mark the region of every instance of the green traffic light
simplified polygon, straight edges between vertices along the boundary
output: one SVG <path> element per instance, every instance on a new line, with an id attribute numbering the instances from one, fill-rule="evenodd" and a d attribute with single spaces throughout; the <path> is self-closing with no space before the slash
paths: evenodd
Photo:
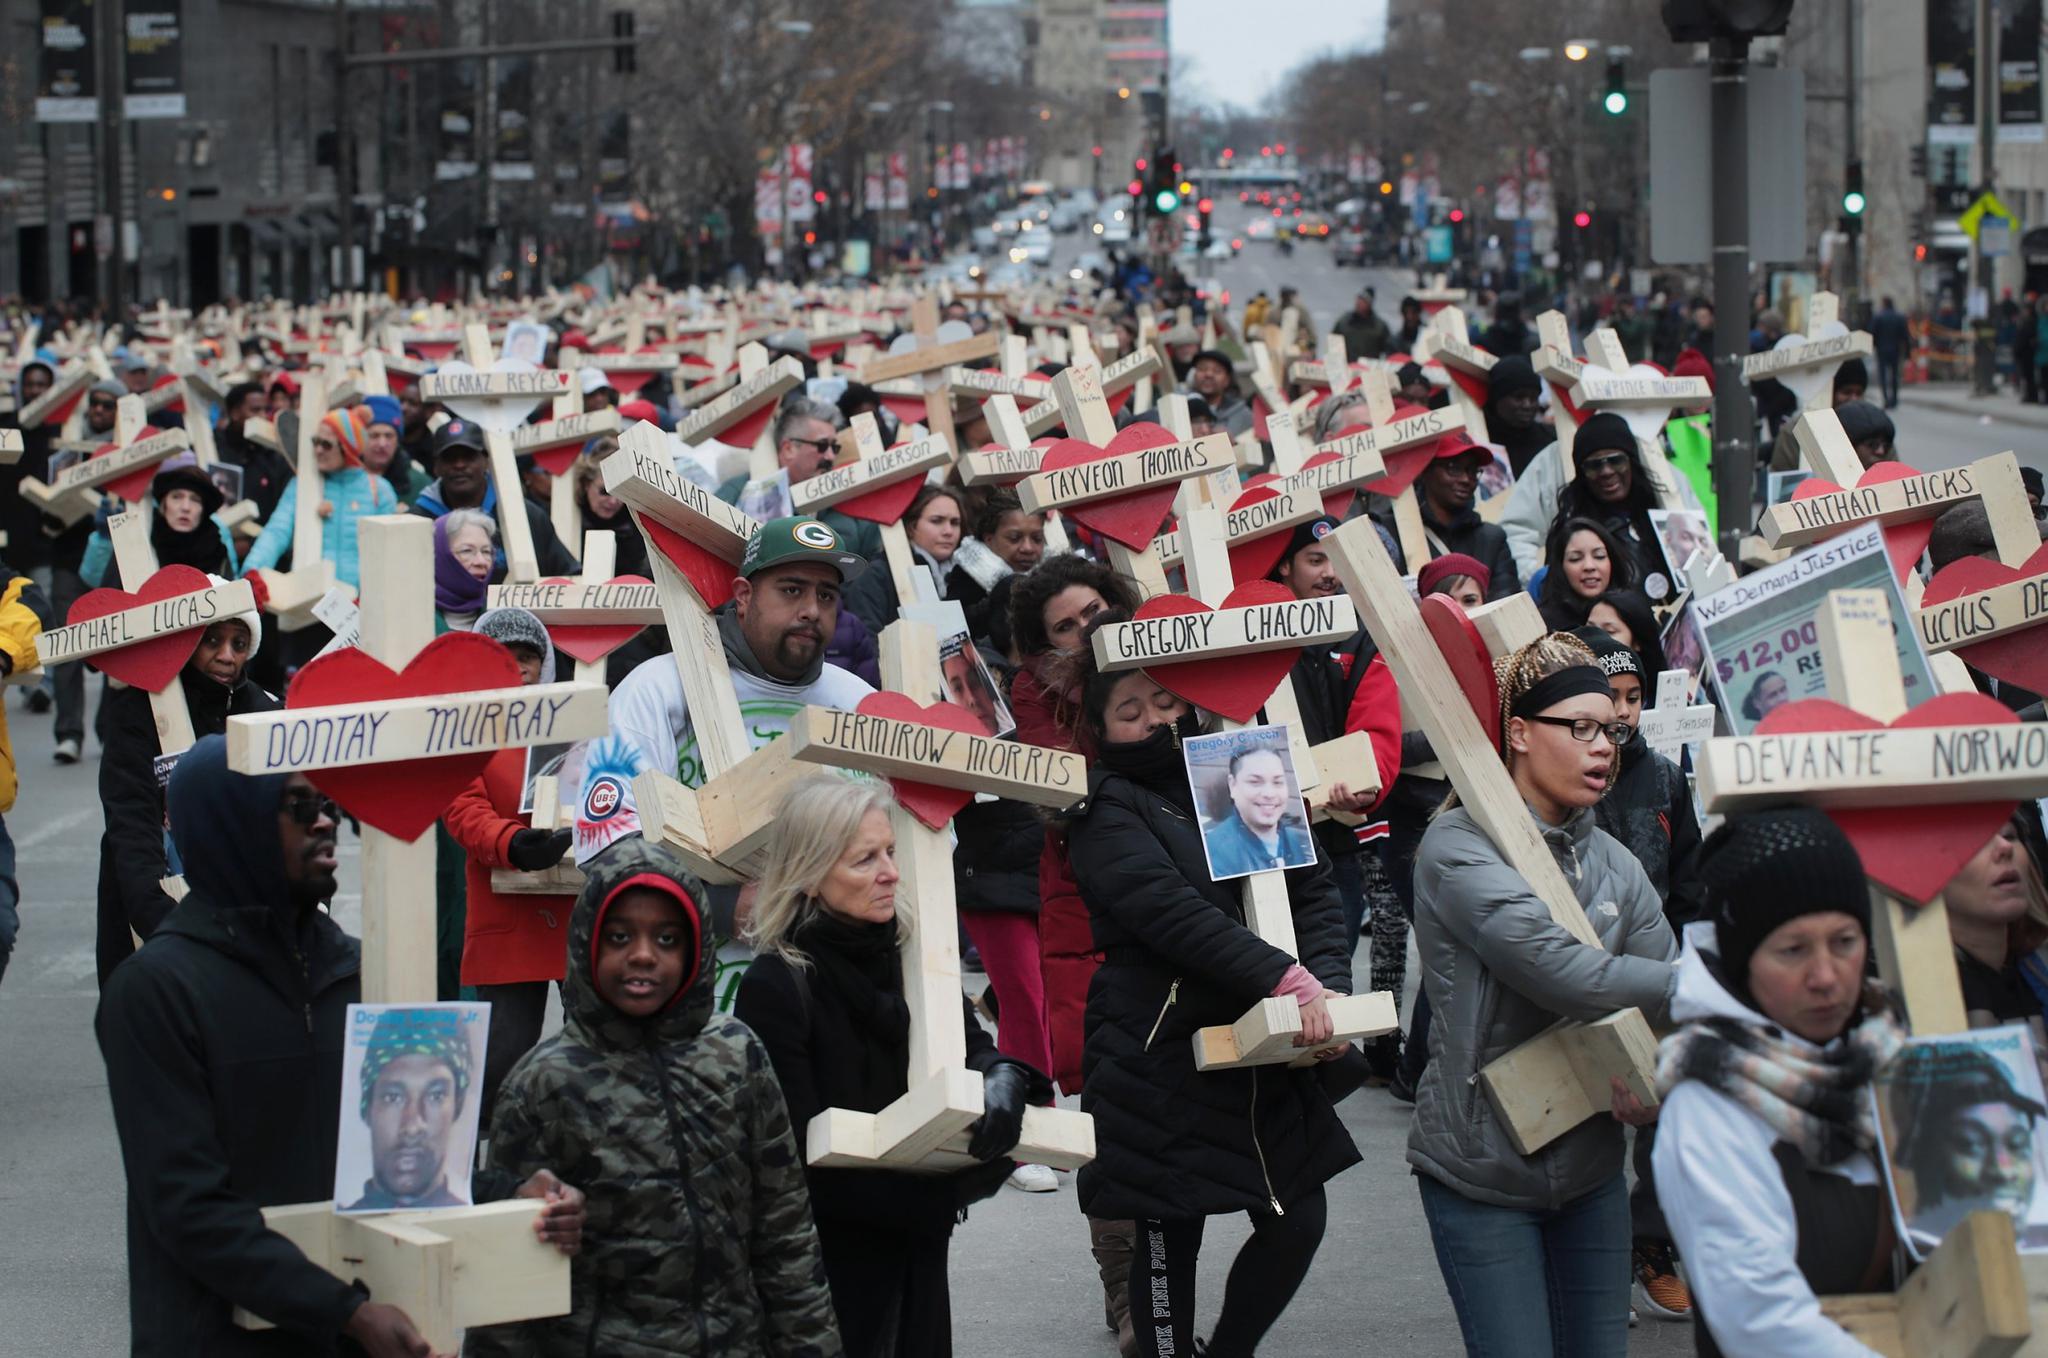
<path id="1" fill-rule="evenodd" d="M 1860 215 L 1864 212 L 1866 205 L 1866 198 L 1862 192 L 1853 190 L 1844 194 L 1842 202 L 1844 211 L 1850 215 Z"/>
<path id="2" fill-rule="evenodd" d="M 1607 93 L 1604 100 L 1604 108 L 1608 114 L 1618 116 L 1626 112 L 1628 105 L 1628 97 L 1625 92 L 1618 90 L 1612 90 Z"/>
<path id="3" fill-rule="evenodd" d="M 1162 189 L 1157 192 L 1153 201 L 1156 211 L 1162 215 L 1168 215 L 1177 211 L 1180 205 L 1180 196 L 1171 189 Z"/>

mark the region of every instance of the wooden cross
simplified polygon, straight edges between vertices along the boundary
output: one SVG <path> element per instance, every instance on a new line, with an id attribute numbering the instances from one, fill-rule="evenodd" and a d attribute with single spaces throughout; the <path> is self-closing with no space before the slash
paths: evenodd
<path id="1" fill-rule="evenodd" d="M 526 513 L 524 492 L 517 472 L 513 432 L 542 399 L 563 396 L 577 387 L 574 372 L 531 368 L 497 369 L 487 327 L 471 323 L 463 332 L 469 372 L 438 371 L 420 379 L 421 399 L 456 403 L 449 408 L 461 415 L 465 406 L 481 402 L 486 408 L 486 418 L 465 415 L 483 428 L 492 481 L 497 491 L 500 537 L 507 563 L 506 579 L 527 582 L 539 577 L 538 559 Z"/>
<path id="2" fill-rule="evenodd" d="M 1807 301 L 1807 333 L 1783 335 L 1773 349 L 1745 356 L 1742 369 L 1745 381 L 1752 383 L 1769 378 L 1778 380 L 1795 393 L 1802 411 L 1830 410 L 1835 372 L 1850 357 L 1870 358 L 1875 351 L 1871 335 L 1866 331 L 1850 331 L 1838 320 L 1838 298 L 1831 292 L 1816 292 Z"/>
<path id="3" fill-rule="evenodd" d="M 1190 506 L 1183 523 L 1188 553 L 1186 567 L 1191 595 L 1212 611 L 1142 618 L 1097 629 L 1092 642 L 1097 667 L 1109 672 L 1334 643 L 1352 636 L 1357 628 L 1356 612 L 1337 597 L 1225 606 L 1234 586 L 1217 507 L 1206 503 Z M 1287 996 L 1263 998 L 1232 1025 L 1201 1029 L 1193 1039 L 1196 1066 L 1202 1070 L 1312 1061 L 1294 1042 L 1301 1030 L 1298 1002 Z M 1245 919 L 1254 933 L 1292 957 L 1298 951 L 1284 873 L 1269 871 L 1251 874 L 1244 882 Z M 1391 994 L 1331 996 L 1332 1044 L 1381 1035 L 1399 1026 Z M 1287 727 L 1294 769 L 1305 796 L 1323 776 L 1315 752 L 1308 746 L 1289 674 L 1263 705 L 1270 722 Z M 1377 776 L 1368 746 L 1363 757 L 1345 761 L 1342 777 L 1358 791 L 1377 790 Z M 1221 730 L 1242 729 L 1245 723 L 1219 718 Z"/>
<path id="4" fill-rule="evenodd" d="M 1102 369 L 1087 365 L 1073 365 L 1074 369 L 1085 367 L 1096 373 L 1096 383 L 1104 400 L 1163 370 L 1156 349 L 1138 348 Z M 1021 417 L 1027 436 L 1035 437 L 1064 422 L 1066 413 L 1057 394 L 1047 396 L 1035 405 L 1021 412 Z M 1066 430 L 1070 436 L 1083 437 L 1069 425 Z"/>
<path id="5" fill-rule="evenodd" d="M 265 610 L 276 616 L 281 631 L 297 631 L 316 621 L 311 610 L 336 583 L 335 567 L 324 556 L 325 519 L 319 513 L 322 480 L 312 440 L 327 409 L 327 389 L 324 377 L 310 371 L 301 378 L 294 497 L 292 569 L 287 573 L 270 567 L 258 572 L 267 590 Z"/>
<path id="6" fill-rule="evenodd" d="M 1034 512 L 1117 499 L 1148 488 L 1165 486 L 1235 466 L 1229 437 L 1214 433 L 1201 439 L 1138 451 L 1029 476 L 1018 483 L 1019 498 L 1026 509 Z M 1088 368 L 1067 368 L 1054 379 L 1054 391 L 1070 436 L 1106 448 L 1118 435 L 1100 388 L 1098 372 Z M 1163 566 L 1154 553 L 1104 536 L 1112 565 L 1148 595 L 1167 592 Z"/>
<path id="7" fill-rule="evenodd" d="M 1679 476 L 1662 452 L 1661 431 L 1676 412 L 1693 412 L 1711 407 L 1712 388 L 1704 377 L 1678 378 L 1649 374 L 1633 375 L 1618 333 L 1601 327 L 1586 336 L 1587 359 L 1579 366 L 1579 379 L 1573 398 L 1581 413 L 1612 411 L 1628 423 L 1658 507 L 1674 511 L 1694 508 L 1682 493 Z M 1569 460 L 1571 450 L 1560 442 L 1559 455 Z M 1683 569 L 1683 563 L 1669 563 L 1674 573 Z"/>
<path id="8" fill-rule="evenodd" d="M 147 426 L 143 400 L 132 395 L 120 398 L 117 409 L 117 422 L 109 451 L 84 458 L 57 474 L 50 486 L 55 497 L 87 490 L 96 490 L 115 480 L 125 479 L 191 447 L 191 438 L 182 428 L 141 436 Z"/>
<path id="9" fill-rule="evenodd" d="M 1697 768 L 1699 798 L 1709 812 L 1726 813 L 1795 802 L 1827 808 L 1899 808 L 1913 813 L 1928 805 L 2009 800 L 2048 794 L 2048 734 L 2036 725 L 2014 722 L 1900 728 L 1891 724 L 1907 710 L 1885 595 L 1881 591 L 1831 591 L 1817 618 L 1831 699 L 1881 726 L 1709 740 Z M 2007 1354 L 2031 1333 L 2030 1290 L 2020 1268 L 2011 1219 L 2003 1213 L 1981 1212 L 1964 1219 L 1896 1296 L 1822 1298 L 1823 1312 L 1880 1353 L 1906 1358 L 1935 1353 Z M 1918 1035 L 1963 1032 L 1968 1025 L 1945 909 L 1937 891 L 1901 895 L 1899 883 L 1872 881 L 1872 933 L 1880 974 L 1904 1003 L 1911 1030 Z M 1916 821 L 1902 820 L 1896 833 L 1911 853 Z M 1871 844 L 1858 844 L 1870 871 Z"/>
<path id="10" fill-rule="evenodd" d="M 1011 485 L 1042 470 L 1043 449 L 1032 443 L 1013 396 L 998 392 L 983 403 L 983 414 L 998 444 L 978 451 L 961 453 L 954 464 L 964 485 L 985 483 Z M 1047 553 L 1059 554 L 1072 550 L 1061 516 L 1056 510 L 1042 512 Z"/>
<path id="11" fill-rule="evenodd" d="M 344 1278 L 362 1278 L 377 1298 L 403 1308 L 437 1352 L 452 1351 L 461 1328 L 564 1314 L 570 1309 L 568 1259 L 535 1236 L 532 1222 L 545 1205 L 529 1198 L 480 1206 L 344 1218 L 327 1202 L 264 1208 L 265 1224 L 292 1240 L 313 1261 Z M 392 784 L 407 782 L 409 762 L 593 737 L 606 731 L 606 695 L 602 686 L 565 683 L 479 690 L 450 689 L 422 696 L 293 705 L 279 711 L 228 718 L 228 766 L 240 773 L 269 774 L 393 763 Z M 431 820 L 409 841 L 372 823 L 389 815 L 392 788 L 356 791 L 345 808 L 362 819 L 363 997 L 367 1003 L 427 1002 L 436 996 Z M 432 524 L 416 515 L 388 515 L 362 519 L 362 651 L 393 673 L 406 672 L 434 640 L 433 603 L 419 582 L 431 576 Z M 295 697 L 318 670 L 317 661 L 294 679 Z M 237 1323 L 254 1329 L 264 1322 L 237 1310 Z"/>
<path id="12" fill-rule="evenodd" d="M 803 383 L 803 369 L 795 359 L 786 357 L 769 364 L 764 350 L 759 344 L 748 344 L 738 351 L 738 381 L 714 400 L 697 407 L 675 432 L 682 442 L 694 446 L 766 411 L 772 411 L 786 393 Z M 755 479 L 774 475 L 778 465 L 773 436 L 774 419 L 768 419 L 753 444 L 748 468 Z"/>
<path id="13" fill-rule="evenodd" d="M 917 377 L 923 380 L 926 409 L 926 426 L 933 434 L 941 436 L 949 448 L 956 444 L 946 372 L 954 366 L 996 355 L 1003 339 L 994 331 L 942 344 L 938 340 L 939 319 L 936 299 L 928 294 L 919 297 L 912 307 L 912 335 L 897 338 L 900 347 L 906 338 L 911 342 L 886 358 L 874 361 L 862 367 L 859 380 L 870 385 L 895 378 Z"/>
<path id="14" fill-rule="evenodd" d="M 1885 479 L 1867 477 L 1832 408 L 1806 411 L 1794 421 L 1794 437 L 1810 470 L 1843 488 L 1767 507 L 1759 523 L 1759 534 L 1770 547 L 1799 547 L 1830 538 L 1849 526 L 1872 521 L 1890 525 L 1932 518 L 1961 503 L 1980 499 L 1988 518 L 2001 562 L 2016 568 L 2040 548 L 2041 538 L 2034 524 L 2015 455 L 2009 450 L 1950 470 Z"/>
<path id="15" fill-rule="evenodd" d="M 16 422 L 20 430 L 38 429 L 59 413 L 65 414 L 67 422 L 71 413 L 83 405 L 82 394 L 96 379 L 94 369 L 87 364 L 75 361 L 65 364 L 49 388 L 39 397 L 19 409 Z"/>
<path id="16" fill-rule="evenodd" d="M 908 1092 L 878 1112 L 825 1108 L 805 1128 L 807 1163 L 820 1167 L 888 1167 L 913 1172 L 946 1173 L 975 1164 L 966 1153 L 970 1126 L 984 1114 L 980 1074 L 967 1069 L 950 833 L 944 821 L 935 827 L 899 804 L 890 811 L 901 881 L 898 898 L 915 902 L 902 950 L 903 993 L 910 1014 Z M 985 737 L 897 716 L 809 707 L 799 714 L 784 743 L 796 759 L 821 767 L 853 769 L 940 788 L 990 794 L 1062 809 L 1086 796 L 1087 773 L 1080 755 Z M 1067 1108 L 1026 1108 L 1019 1145 L 1009 1153 L 1019 1161 L 1072 1169 L 1094 1158 L 1093 1117 Z M 884 688 L 897 695 L 939 691 L 937 632 L 929 625 L 904 619 L 884 630 L 881 644 Z"/>
<path id="17" fill-rule="evenodd" d="M 1496 749 L 1369 522 L 1353 521 L 1325 540 L 1326 549 L 1397 680 L 1406 707 L 1431 743 L 1466 808 L 1504 861 L 1547 906 L 1556 925 L 1588 947 L 1604 947 L 1538 830 Z M 1481 1069 L 1478 1078 L 1518 1153 L 1529 1155 L 1592 1116 L 1606 1114 L 1612 1106 L 1611 1078 L 1621 1078 L 1644 1105 L 1655 1105 L 1656 1041 L 1641 1012 L 1630 1008 L 1590 1023 L 1561 1023 Z"/>
<path id="18" fill-rule="evenodd" d="M 887 486 L 913 480 L 922 482 L 931 470 L 950 465 L 954 454 L 948 437 L 936 434 L 892 448 L 885 447 L 873 414 L 856 415 L 849 429 L 839 437 L 843 447 L 851 443 L 856 458 L 791 486 L 792 512 L 811 515 Z M 900 604 L 935 601 L 936 582 L 915 562 L 905 526 L 897 519 L 879 524 L 888 569 Z M 921 589 L 917 581 L 920 574 L 929 583 Z"/>
<path id="19" fill-rule="evenodd" d="M 1693 676 L 1685 670 L 1666 670 L 1657 676 L 1654 705 L 1645 709 L 1640 716 L 1639 729 L 1650 748 L 1676 764 L 1681 762 L 1685 750 L 1713 737 L 1716 709 L 1710 704 L 1688 705 Z"/>
<path id="20" fill-rule="evenodd" d="M 553 632 L 558 628 L 639 628 L 664 623 L 655 585 L 633 579 L 616 580 L 616 535 L 610 530 L 594 530 L 583 534 L 580 577 L 572 581 L 510 582 L 489 587 L 488 609 L 511 607 L 527 610 Z M 576 681 L 603 685 L 606 681 L 606 658 L 600 655 L 596 660 L 577 659 Z"/>
<path id="21" fill-rule="evenodd" d="M 605 434 L 617 434 L 622 422 L 615 407 L 585 414 L 580 383 L 572 380 L 567 390 L 553 398 L 550 420 L 522 426 L 511 436 L 515 456 L 532 456 L 538 466 L 552 477 L 550 492 L 550 523 L 562 543 L 576 542 L 581 534 L 581 513 L 575 497 L 574 477 L 570 474 L 577 454 L 590 439 Z M 559 356 L 564 371 L 577 371 L 574 350 Z"/>

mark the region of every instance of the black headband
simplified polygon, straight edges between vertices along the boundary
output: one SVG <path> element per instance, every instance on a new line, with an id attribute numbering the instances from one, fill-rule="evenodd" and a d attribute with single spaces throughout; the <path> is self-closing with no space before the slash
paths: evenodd
<path id="1" fill-rule="evenodd" d="M 1589 695 L 1612 698 L 1612 691 L 1607 676 L 1595 664 L 1572 665 L 1539 679 L 1510 705 L 1510 716 L 1535 716 L 1554 704 L 1576 696 Z"/>

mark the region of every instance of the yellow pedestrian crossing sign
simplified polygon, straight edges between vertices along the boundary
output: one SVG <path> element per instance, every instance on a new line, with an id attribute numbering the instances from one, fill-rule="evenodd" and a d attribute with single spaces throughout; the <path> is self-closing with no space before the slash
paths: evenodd
<path id="1" fill-rule="evenodd" d="M 1973 239 L 1978 237 L 1987 216 L 2005 219 L 2008 232 L 2017 220 L 2017 215 L 1992 192 L 1985 191 L 1958 217 L 1958 227 Z"/>

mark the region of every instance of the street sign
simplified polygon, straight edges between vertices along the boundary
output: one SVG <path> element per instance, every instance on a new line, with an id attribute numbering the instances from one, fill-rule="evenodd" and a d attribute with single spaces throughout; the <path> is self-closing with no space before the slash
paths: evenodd
<path id="1" fill-rule="evenodd" d="M 1985 190 L 1959 215 L 1957 223 L 1962 232 L 1976 239 L 1985 229 L 1996 222 L 2002 220 L 2009 239 L 2010 232 L 2018 217 L 1993 193 Z"/>
<path id="2" fill-rule="evenodd" d="M 1712 260 L 1711 96 L 1708 69 L 1700 67 L 1652 71 L 1650 78 L 1651 258 L 1659 264 L 1706 264 Z M 1745 71 L 1750 257 L 1757 262 L 1793 262 L 1806 258 L 1806 126 L 1804 73 L 1796 69 L 1751 65 Z"/>

